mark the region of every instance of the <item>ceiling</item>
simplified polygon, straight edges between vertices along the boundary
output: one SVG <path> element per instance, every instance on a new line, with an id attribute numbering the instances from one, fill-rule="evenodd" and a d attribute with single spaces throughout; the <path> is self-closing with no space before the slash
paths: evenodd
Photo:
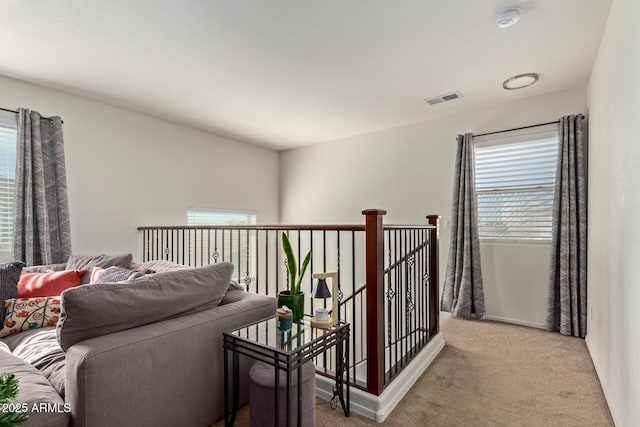
<path id="1" fill-rule="evenodd" d="M 519 24 L 502 30 L 493 23 L 497 12 L 515 4 L 504 0 L 183 0 L 29 0 L 0 0 L 0 74 L 77 94 L 227 136 L 278 149 L 307 145 L 380 130 L 587 84 L 612 0 L 524 0 Z M 500 85 L 508 76 L 535 71 L 543 76 L 536 85 L 517 91 L 504 91 Z M 422 99 L 460 90 L 464 98 L 430 107 Z"/>

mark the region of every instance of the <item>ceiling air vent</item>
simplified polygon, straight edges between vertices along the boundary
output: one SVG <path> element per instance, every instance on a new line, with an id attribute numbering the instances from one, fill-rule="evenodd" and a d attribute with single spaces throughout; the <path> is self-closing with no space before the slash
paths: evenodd
<path id="1" fill-rule="evenodd" d="M 457 91 L 450 93 L 431 98 L 425 99 L 424 101 L 430 105 L 435 105 L 443 102 L 450 101 L 460 98 L 462 98 L 462 94 Z"/>

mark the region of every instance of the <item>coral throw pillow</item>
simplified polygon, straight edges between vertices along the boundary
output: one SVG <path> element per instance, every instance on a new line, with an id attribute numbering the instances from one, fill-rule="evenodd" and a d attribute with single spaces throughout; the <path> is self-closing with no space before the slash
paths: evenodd
<path id="1" fill-rule="evenodd" d="M 5 318 L 0 331 L 0 338 L 9 335 L 32 329 L 55 326 L 60 316 L 60 297 L 50 297 L 48 298 L 18 298 L 6 300 L 4 304 Z"/>
<path id="2" fill-rule="evenodd" d="M 86 270 L 66 270 L 62 271 L 45 273 L 22 273 L 18 285 L 18 298 L 28 298 L 41 297 L 58 296 L 66 289 L 77 286 L 81 283 L 82 277 Z"/>

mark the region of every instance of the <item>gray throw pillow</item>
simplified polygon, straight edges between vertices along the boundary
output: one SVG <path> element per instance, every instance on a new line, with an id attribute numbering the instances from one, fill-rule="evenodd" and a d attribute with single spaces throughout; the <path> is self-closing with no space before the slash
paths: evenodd
<path id="1" fill-rule="evenodd" d="M 179 269 L 193 268 L 192 267 L 175 263 L 167 260 L 152 260 L 143 263 L 137 266 L 137 269 L 141 271 L 149 269 L 159 272 L 173 271 Z"/>
<path id="2" fill-rule="evenodd" d="M 0 311 L 0 328 L 4 320 L 5 315 L 4 304 L 5 300 L 15 298 L 17 298 L 17 291 L 18 293 L 17 285 L 20 279 L 22 270 L 25 265 L 23 262 L 13 262 L 11 263 L 0 264 L 0 302 L 2 305 Z"/>
<path id="3" fill-rule="evenodd" d="M 45 273 L 54 271 L 62 271 L 66 269 L 67 262 L 63 263 L 53 264 L 44 265 L 30 266 L 23 268 L 22 272 L 29 273 Z"/>
<path id="4" fill-rule="evenodd" d="M 82 284 L 86 284 L 90 283 L 91 273 L 94 267 L 98 267 L 105 268 L 115 266 L 125 268 L 129 268 L 133 257 L 130 253 L 127 254 L 121 254 L 112 256 L 103 254 L 99 255 L 71 255 L 67 261 L 66 270 L 88 270 L 82 277 Z"/>
<path id="5" fill-rule="evenodd" d="M 130 280 L 144 276 L 145 273 L 137 270 L 133 270 L 114 266 L 115 267 L 109 267 L 104 270 L 93 283 L 96 284 L 121 282 L 125 281 Z"/>
<path id="6" fill-rule="evenodd" d="M 56 327 L 58 340 L 62 349 L 66 351 L 73 344 L 88 339 L 152 323 L 189 312 L 201 306 L 217 306 L 227 291 L 233 270 L 233 263 L 219 263 L 201 267 L 151 274 L 140 278 L 119 283 L 106 283 L 99 286 L 81 286 L 65 290 L 61 296 L 61 315 Z"/>

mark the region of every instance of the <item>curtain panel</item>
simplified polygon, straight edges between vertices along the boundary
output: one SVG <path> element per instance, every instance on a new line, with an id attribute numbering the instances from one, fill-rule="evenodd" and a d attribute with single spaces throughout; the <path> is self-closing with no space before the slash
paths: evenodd
<path id="1" fill-rule="evenodd" d="M 451 313 L 456 317 L 469 318 L 473 315 L 481 319 L 485 319 L 485 309 L 478 226 L 477 200 L 475 186 L 474 138 L 472 134 L 458 135 L 454 183 L 454 189 L 452 202 L 450 246 L 441 304 L 441 309 Z"/>
<path id="2" fill-rule="evenodd" d="M 13 224 L 13 255 L 15 260 L 23 261 L 28 265 L 49 264 L 66 262 L 71 253 L 70 227 L 62 124 L 60 117 L 44 118 L 37 112 L 22 108 L 18 110 L 17 137 L 16 183 Z"/>
<path id="3" fill-rule="evenodd" d="M 560 118 L 558 128 L 559 148 L 554 197 L 549 285 L 546 324 L 547 330 L 585 338 L 587 330 L 587 211 L 582 119 L 582 115 L 571 115 Z"/>

